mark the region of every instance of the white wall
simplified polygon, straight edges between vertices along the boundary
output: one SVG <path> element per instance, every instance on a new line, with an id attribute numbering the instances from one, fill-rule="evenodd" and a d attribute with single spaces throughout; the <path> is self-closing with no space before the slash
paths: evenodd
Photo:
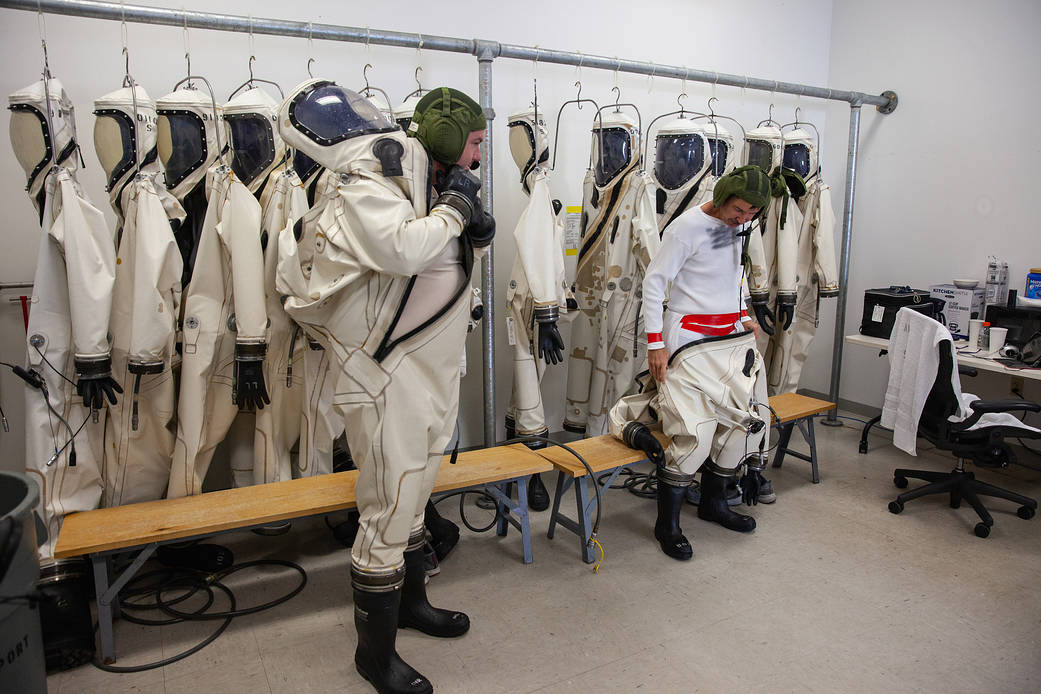
<path id="1" fill-rule="evenodd" d="M 858 332 L 865 289 L 903 283 L 922 288 L 964 277 L 984 279 L 989 254 L 1009 261 L 1011 286 L 1022 292 L 1028 270 L 1041 264 L 1041 245 L 1037 225 L 1037 184 L 1041 161 L 1041 140 L 1036 137 L 1041 94 L 1037 88 L 1037 69 L 1041 62 L 1037 32 L 1041 25 L 1041 5 L 1034 0 L 923 2 L 835 0 L 831 30 L 830 77 L 832 86 L 874 92 L 891 89 L 899 93 L 899 108 L 887 117 L 868 106 L 863 109 L 846 334 Z M 889 365 L 869 349 L 847 345 L 844 353 L 840 397 L 880 407 Z M 827 392 L 827 360 L 834 323 L 830 313 L 810 356 L 817 368 L 803 380 L 803 386 Z M 825 156 L 827 178 L 836 190 L 836 207 L 842 207 L 842 179 L 845 169 L 845 147 L 831 146 Z M 983 395 L 1004 396 L 1008 388 L 1007 378 L 989 374 L 965 384 L 966 390 Z M 830 141 L 838 145 L 849 109 L 839 104 L 827 108 Z M 1036 380 L 1026 391 L 1035 400 L 1041 396 Z"/>
<path id="2" fill-rule="evenodd" d="M 831 0 L 700 2 L 649 0 L 643 3 L 553 2 L 500 3 L 458 0 L 435 3 L 362 3 L 312 2 L 306 8 L 268 0 L 186 1 L 186 9 L 498 40 L 502 42 L 645 60 L 817 85 L 829 83 L 829 35 L 832 27 Z M 501 421 L 511 389 L 512 364 L 505 336 L 502 299 L 515 254 L 511 230 L 524 202 L 516 169 L 506 147 L 505 116 L 530 105 L 533 75 L 538 78 L 540 104 L 552 128 L 560 103 L 574 96 L 575 68 L 501 60 L 494 63 L 495 213 L 501 233 L 496 243 L 497 334 L 496 409 Z M 52 70 L 75 100 L 80 139 L 88 169 L 79 176 L 93 200 L 112 219 L 92 143 L 92 99 L 119 87 L 123 76 L 119 22 L 47 16 L 46 29 Z M 315 73 L 356 89 L 362 85 L 362 65 L 371 62 L 370 80 L 398 101 L 414 88 L 413 69 L 422 64 L 424 86 L 448 84 L 477 95 L 477 61 L 471 56 L 318 41 L 314 42 Z M 702 109 L 713 92 L 721 99 L 715 108 L 751 127 L 767 116 L 767 104 L 775 103 L 774 116 L 783 123 L 792 120 L 795 105 L 822 129 L 824 151 L 841 157 L 847 132 L 843 112 L 835 122 L 819 101 L 691 83 L 687 87 L 687 108 Z M 8 146 L 0 146 L 0 207 L 7 215 L 5 252 L 0 257 L 0 282 L 31 280 L 40 231 L 23 189 L 24 177 Z M 131 71 L 154 98 L 166 94 L 185 73 L 181 29 L 130 24 L 127 28 Z M 209 77 L 222 100 L 247 77 L 248 36 L 191 29 L 192 71 Z M 35 13 L 2 9 L 0 92 L 9 93 L 37 79 L 42 61 Z M 591 109 L 565 111 L 554 191 L 567 204 L 579 204 L 581 182 L 588 157 Z M 287 90 L 306 77 L 307 41 L 256 35 L 254 45 L 255 75 L 279 82 Z M 617 75 L 623 99 L 641 105 L 645 124 L 654 116 L 676 108 L 679 81 Z M 469 338 L 470 372 L 463 384 L 463 444 L 479 443 L 482 436 L 480 332 Z M 12 422 L 12 433 L 0 436 L 0 467 L 22 468 L 22 386 L 6 372 L 2 377 L 3 405 Z M 20 311 L 0 296 L 0 359 L 19 363 L 24 357 Z M 613 98 L 614 73 L 582 69 L 583 95 L 606 103 Z M 548 378 L 545 393 L 551 429 L 562 421 L 564 368 L 556 367 Z M 889 68 L 878 77 L 839 80 L 845 88 L 888 87 Z M 875 176 L 865 168 L 864 181 Z"/>

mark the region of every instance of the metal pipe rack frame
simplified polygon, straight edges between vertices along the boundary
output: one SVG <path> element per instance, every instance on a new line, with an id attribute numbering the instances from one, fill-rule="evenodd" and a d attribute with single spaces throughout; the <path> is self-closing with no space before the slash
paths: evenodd
<path id="1" fill-rule="evenodd" d="M 838 402 L 851 243 L 861 107 L 872 104 L 883 114 L 893 113 L 899 101 L 896 92 L 886 91 L 879 95 L 814 86 L 640 61 L 515 45 L 480 39 L 469 39 L 317 23 L 171 9 L 89 0 L 0 0 L 0 7 L 5 8 L 80 17 L 190 28 L 414 48 L 474 55 L 478 59 L 480 101 L 490 125 L 495 115 L 492 109 L 492 62 L 498 58 L 525 60 L 662 77 L 845 102 L 851 106 L 840 258 L 840 283 L 833 348 L 829 401 Z M 482 262 L 482 285 L 485 309 L 482 331 L 483 343 L 484 445 L 495 443 L 494 324 L 495 320 L 493 250 L 491 246 Z M 492 214 L 492 131 L 490 127 L 482 148 L 482 186 L 485 208 Z M 834 408 L 825 423 L 839 425 Z"/>

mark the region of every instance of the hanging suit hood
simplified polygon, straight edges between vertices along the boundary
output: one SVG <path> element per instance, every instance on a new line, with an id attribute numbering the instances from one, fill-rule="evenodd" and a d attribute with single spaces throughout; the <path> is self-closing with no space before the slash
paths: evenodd
<path id="1" fill-rule="evenodd" d="M 548 136 L 546 126 L 541 112 L 528 111 L 510 115 L 507 121 L 511 154 L 520 172 L 520 179 L 524 193 L 531 194 L 537 167 L 549 160 Z"/>
<path id="2" fill-rule="evenodd" d="M 158 118 L 157 133 L 158 154 L 165 170 L 167 188 L 180 200 L 205 179 L 207 172 L 218 157 L 220 147 L 225 146 L 225 141 L 218 133 L 218 128 L 223 127 L 221 107 L 217 106 L 215 115 L 213 103 L 205 92 L 183 87 L 156 100 Z"/>
<path id="3" fill-rule="evenodd" d="M 223 109 L 232 154 L 230 164 L 237 177 L 256 195 L 276 167 L 285 162 L 287 149 L 285 144 L 278 132 L 277 125 L 279 104 L 264 89 L 253 87 L 238 94 L 224 104 Z"/>
<path id="4" fill-rule="evenodd" d="M 711 169 L 712 159 L 707 140 L 700 125 L 691 119 L 677 118 L 662 125 L 656 133 L 654 163 L 652 176 L 656 185 L 655 204 L 659 228 L 662 232 L 669 223 L 693 205 Z"/>

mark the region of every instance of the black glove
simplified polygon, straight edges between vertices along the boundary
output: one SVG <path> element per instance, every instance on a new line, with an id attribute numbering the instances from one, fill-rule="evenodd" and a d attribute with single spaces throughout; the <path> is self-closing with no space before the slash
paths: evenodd
<path id="1" fill-rule="evenodd" d="M 645 424 L 630 421 L 623 429 L 623 440 L 629 447 L 643 451 L 651 462 L 660 468 L 665 466 L 665 455 L 662 446 Z"/>
<path id="2" fill-rule="evenodd" d="M 464 226 L 463 233 L 469 238 L 471 243 L 474 248 L 483 248 L 491 244 L 495 234 L 495 221 L 493 216 L 484 211 L 483 206 L 478 198 L 474 204 L 473 213 L 468 224 Z"/>
<path id="3" fill-rule="evenodd" d="M 538 357 L 544 360 L 548 364 L 557 364 L 563 361 L 564 342 L 559 332 L 556 324 L 556 320 L 551 320 L 537 323 L 538 339 Z"/>
<path id="4" fill-rule="evenodd" d="M 760 489 L 765 480 L 758 469 L 746 467 L 746 471 L 741 481 L 742 499 L 745 504 L 750 506 L 758 504 Z"/>
<path id="5" fill-rule="evenodd" d="M 102 409 L 106 398 L 113 407 L 117 402 L 116 393 L 123 394 L 123 388 L 111 378 L 111 359 L 107 357 L 85 360 L 75 359 L 74 364 L 78 379 L 76 386 L 78 395 L 82 397 L 84 406 L 96 410 Z"/>
<path id="6" fill-rule="evenodd" d="M 750 302 L 759 324 L 763 331 L 768 335 L 774 335 L 775 318 L 768 305 L 767 299 L 763 297 L 762 301 L 754 299 Z"/>
<path id="7" fill-rule="evenodd" d="M 776 324 L 781 326 L 782 331 L 790 328 L 795 314 L 796 296 L 794 295 L 788 297 L 779 295 L 777 299 L 777 305 Z"/>
<path id="8" fill-rule="evenodd" d="M 475 208 L 479 203 L 478 193 L 481 187 L 481 183 L 479 179 L 458 165 L 453 165 L 448 171 L 439 190 L 440 194 L 434 205 L 446 205 L 457 211 L 462 216 L 464 228 L 470 224 Z"/>
<path id="9" fill-rule="evenodd" d="M 270 399 L 266 389 L 263 371 L 264 358 L 266 353 L 266 343 L 237 343 L 235 349 L 233 400 L 240 410 L 263 409 L 265 404 L 270 404 Z"/>
<path id="10" fill-rule="evenodd" d="M 578 309 L 578 302 L 574 297 L 569 295 L 566 300 L 566 304 L 568 311 L 573 311 Z"/>

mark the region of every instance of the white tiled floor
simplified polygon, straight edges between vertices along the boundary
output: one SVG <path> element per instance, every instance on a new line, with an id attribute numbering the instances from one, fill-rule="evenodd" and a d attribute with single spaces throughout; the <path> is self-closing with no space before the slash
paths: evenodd
<path id="1" fill-rule="evenodd" d="M 607 492 L 600 538 L 607 558 L 597 575 L 579 559 L 577 538 L 561 530 L 552 542 L 544 536 L 549 513 L 533 514 L 535 564 L 523 566 L 518 533 L 503 538 L 466 532 L 428 588 L 433 603 L 468 611 L 473 627 L 461 640 L 436 640 L 407 629 L 399 633 L 398 650 L 407 661 L 431 679 L 438 692 L 724 692 L 728 691 L 909 692 L 1041 692 L 1041 519 L 1020 520 L 1011 502 L 990 502 L 996 523 L 989 539 L 974 537 L 975 515 L 967 505 L 953 511 L 942 496 L 910 502 L 902 515 L 889 514 L 894 466 L 949 469 L 947 454 L 923 453 L 916 460 L 892 448 L 883 431 L 874 437 L 869 455 L 857 454 L 858 429 L 817 426 L 822 483 L 811 485 L 808 464 L 792 459 L 770 474 L 779 496 L 776 504 L 753 508 L 760 529 L 742 536 L 698 520 L 693 506 L 685 511 L 682 526 L 694 544 L 695 558 L 686 564 L 664 557 L 651 537 L 655 503 L 619 490 Z M 108 674 L 87 666 L 48 678 L 50 692 L 278 693 L 371 692 L 352 666 L 355 641 L 345 550 L 337 546 L 320 518 L 295 522 L 291 534 L 272 539 L 239 532 L 218 539 L 234 549 L 238 561 L 270 556 L 299 562 L 308 570 L 308 586 L 294 600 L 266 612 L 237 619 L 216 642 L 187 659 L 158 670 L 129 675 Z M 119 665 L 146 663 L 182 651 L 216 628 L 214 623 L 145 628 L 119 622 L 116 631 Z M 240 606 L 256 604 L 288 590 L 294 579 L 282 569 L 236 576 L 232 582 Z M 1013 471 L 979 470 L 980 477 L 1035 497 L 1041 496 L 1041 473 L 1016 467 Z M 447 517 L 457 518 L 455 499 L 441 504 Z M 487 512 L 474 509 L 469 515 L 487 519 Z"/>

